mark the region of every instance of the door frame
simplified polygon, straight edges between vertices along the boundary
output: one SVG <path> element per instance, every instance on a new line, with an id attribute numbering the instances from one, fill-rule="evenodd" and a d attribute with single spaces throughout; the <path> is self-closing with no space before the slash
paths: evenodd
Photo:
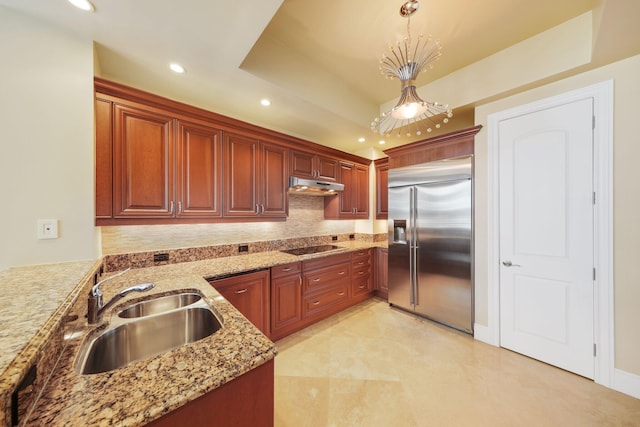
<path id="1" fill-rule="evenodd" d="M 499 125 L 501 121 L 576 101 L 589 98 L 593 99 L 594 128 L 593 133 L 593 182 L 596 201 L 594 208 L 594 265 L 596 272 L 594 283 L 594 343 L 597 349 L 594 361 L 594 381 L 607 387 L 612 387 L 614 371 L 614 302 L 613 253 L 613 101 L 614 88 L 613 80 L 608 80 L 600 83 L 488 115 L 488 265 L 488 320 L 486 341 L 490 344 L 500 346 L 500 295 L 499 190 Z"/>

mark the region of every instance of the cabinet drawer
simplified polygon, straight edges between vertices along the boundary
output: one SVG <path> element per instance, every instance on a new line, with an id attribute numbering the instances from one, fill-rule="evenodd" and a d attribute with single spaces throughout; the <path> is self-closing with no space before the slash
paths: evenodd
<path id="1" fill-rule="evenodd" d="M 351 290 L 352 296 L 356 296 L 370 292 L 372 288 L 370 276 L 361 279 L 353 280 Z"/>
<path id="2" fill-rule="evenodd" d="M 322 269 L 320 269 L 310 272 L 304 274 L 303 281 L 303 294 L 306 295 L 321 292 L 328 286 L 332 286 L 332 282 L 343 279 L 350 279 L 350 263 L 344 263 L 342 264 L 336 265 Z"/>
<path id="3" fill-rule="evenodd" d="M 352 275 L 351 273 L 352 280 L 357 280 L 370 277 L 371 273 L 371 270 L 369 265 L 365 265 L 364 267 L 356 268 L 352 268 Z"/>
<path id="4" fill-rule="evenodd" d="M 351 257 L 349 253 L 345 253 L 343 254 L 339 254 L 303 261 L 303 271 L 305 272 L 322 268 L 334 266 L 338 264 L 351 261 Z"/>
<path id="5" fill-rule="evenodd" d="M 349 296 L 348 288 L 350 283 L 349 278 L 338 282 L 334 282 L 334 286 L 324 292 L 317 294 L 317 295 L 305 297 L 303 301 L 303 317 L 307 317 L 312 316 L 348 300 Z"/>
<path id="6" fill-rule="evenodd" d="M 357 262 L 361 262 L 363 261 L 369 263 L 370 261 L 369 262 L 371 255 L 371 250 L 369 249 L 364 249 L 354 252 L 352 252 L 352 262 L 356 263 Z"/>
<path id="7" fill-rule="evenodd" d="M 297 262 L 293 263 L 287 264 L 271 267 L 271 278 L 277 278 L 281 277 L 300 273 L 302 268 L 302 262 Z"/>

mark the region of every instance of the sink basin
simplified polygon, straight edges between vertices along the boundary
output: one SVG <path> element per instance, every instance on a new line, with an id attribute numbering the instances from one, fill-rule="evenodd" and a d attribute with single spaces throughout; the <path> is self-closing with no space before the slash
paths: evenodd
<path id="1" fill-rule="evenodd" d="M 180 293 L 146 300 L 132 305 L 124 309 L 116 314 L 121 318 L 134 318 L 147 316 L 161 313 L 191 305 L 201 300 L 201 295 L 194 293 Z"/>
<path id="2" fill-rule="evenodd" d="M 208 308 L 200 307 L 191 307 L 176 310 L 161 314 L 135 319 L 106 330 L 95 338 L 86 341 L 81 349 L 75 365 L 76 371 L 81 374 L 93 374 L 105 372 L 126 366 L 130 363 L 154 356 L 189 343 L 197 341 L 213 334 L 222 327 L 221 323 L 214 313 Z"/>

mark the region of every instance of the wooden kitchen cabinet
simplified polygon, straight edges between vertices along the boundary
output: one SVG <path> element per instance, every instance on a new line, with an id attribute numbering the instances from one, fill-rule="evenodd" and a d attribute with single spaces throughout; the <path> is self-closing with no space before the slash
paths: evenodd
<path id="1" fill-rule="evenodd" d="M 302 312 L 302 289 L 301 262 L 294 263 L 276 266 L 271 268 L 271 339 L 276 340 L 281 338 L 301 328 Z"/>
<path id="2" fill-rule="evenodd" d="M 374 161 L 376 173 L 376 219 L 388 219 L 388 180 L 389 162 L 388 158 L 382 158 Z"/>
<path id="3" fill-rule="evenodd" d="M 389 298 L 388 297 L 388 248 L 379 247 L 375 249 L 375 295 L 385 299 Z"/>
<path id="4" fill-rule="evenodd" d="M 108 218 L 112 218 L 113 214 L 113 140 L 112 124 L 113 108 L 112 102 L 100 98 L 96 98 L 95 103 L 95 123 L 96 139 L 95 143 L 96 181 L 95 189 L 96 193 L 96 201 L 95 208 L 96 219 Z"/>
<path id="5" fill-rule="evenodd" d="M 270 280 L 269 270 L 262 270 L 260 271 L 237 275 L 230 277 L 212 280 L 208 280 L 210 284 L 230 303 L 261 331 L 266 335 L 270 337 L 270 300 L 269 296 Z"/>
<path id="6" fill-rule="evenodd" d="M 224 168 L 224 216 L 240 218 L 273 217 L 285 218 L 288 212 L 288 177 L 287 173 L 288 155 L 288 149 L 274 144 L 263 142 L 253 137 L 229 133 L 225 133 L 223 150 Z"/>
<path id="7" fill-rule="evenodd" d="M 373 284 L 371 266 L 371 249 L 364 249 L 352 253 L 351 272 L 352 277 L 351 288 L 351 294 L 352 302 L 354 303 L 362 301 L 368 298 L 373 291 Z"/>
<path id="8" fill-rule="evenodd" d="M 222 152 L 222 131 L 203 122 L 176 119 L 168 112 L 146 105 L 96 98 L 96 219 L 130 219 L 221 218 Z"/>
<path id="9" fill-rule="evenodd" d="M 270 360 L 235 379 L 176 409 L 149 423 L 148 427 L 203 426 L 217 425 L 234 426 L 273 427 L 274 423 L 274 361 Z"/>
<path id="10" fill-rule="evenodd" d="M 178 127 L 176 194 L 177 202 L 176 217 L 203 218 L 221 217 L 222 213 L 221 204 L 222 178 L 222 131 L 202 123 L 177 120 L 177 129 Z"/>
<path id="11" fill-rule="evenodd" d="M 339 169 L 339 181 L 345 185 L 344 191 L 333 197 L 325 197 L 325 219 L 367 219 L 369 216 L 369 167 L 366 165 L 356 164 L 348 162 L 340 162 Z"/>
<path id="12" fill-rule="evenodd" d="M 351 256 L 347 254 L 340 254 L 304 261 L 303 266 L 302 314 L 304 322 L 309 324 L 336 313 L 349 305 L 349 288 L 351 284 L 351 276 L 350 272 Z"/>
<path id="13" fill-rule="evenodd" d="M 174 120 L 172 116 L 156 109 L 116 103 L 113 110 L 114 128 L 114 218 L 136 217 L 157 218 L 169 218 L 174 216 L 174 187 L 173 183 L 174 163 Z"/>
<path id="14" fill-rule="evenodd" d="M 293 176 L 309 179 L 316 179 L 324 181 L 332 181 L 334 182 L 338 180 L 338 160 L 323 156 L 316 155 L 312 153 L 293 150 L 291 150 L 290 171 Z"/>

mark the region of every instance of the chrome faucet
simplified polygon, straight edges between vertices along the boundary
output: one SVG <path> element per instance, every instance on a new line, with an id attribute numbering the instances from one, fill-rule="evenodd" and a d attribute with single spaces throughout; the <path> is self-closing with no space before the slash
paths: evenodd
<path id="1" fill-rule="evenodd" d="M 88 324 L 94 324 L 100 321 L 103 312 L 113 305 L 119 300 L 131 292 L 142 292 L 147 291 L 153 288 L 155 284 L 150 282 L 136 285 L 126 288 L 118 292 L 110 301 L 103 305 L 103 294 L 99 287 L 105 282 L 120 276 L 131 270 L 128 267 L 127 269 L 104 279 L 95 284 L 91 290 L 88 299 L 88 310 L 87 314 Z"/>

